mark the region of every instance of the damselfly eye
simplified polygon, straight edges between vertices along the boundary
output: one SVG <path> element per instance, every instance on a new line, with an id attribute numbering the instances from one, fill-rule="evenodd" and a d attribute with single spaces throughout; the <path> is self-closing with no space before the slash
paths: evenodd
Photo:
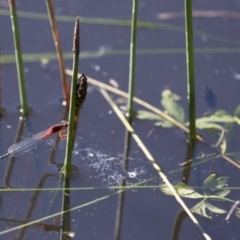
<path id="1" fill-rule="evenodd" d="M 61 121 L 61 125 L 65 128 L 69 126 L 68 122 L 63 120 Z"/>

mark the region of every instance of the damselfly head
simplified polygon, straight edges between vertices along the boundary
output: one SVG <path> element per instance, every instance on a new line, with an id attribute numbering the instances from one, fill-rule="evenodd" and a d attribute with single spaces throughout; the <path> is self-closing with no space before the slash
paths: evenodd
<path id="1" fill-rule="evenodd" d="M 67 128 L 69 125 L 67 121 L 62 120 L 61 123 L 61 124 L 63 128 Z"/>

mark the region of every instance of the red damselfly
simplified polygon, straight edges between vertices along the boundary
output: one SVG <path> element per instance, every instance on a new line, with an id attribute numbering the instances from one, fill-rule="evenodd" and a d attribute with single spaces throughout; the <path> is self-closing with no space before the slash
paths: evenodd
<path id="1" fill-rule="evenodd" d="M 68 122 L 64 121 L 60 122 L 62 123 L 56 124 L 47 129 L 36 134 L 31 137 L 14 144 L 11 146 L 9 148 L 7 153 L 1 156 L 0 155 L 0 159 L 4 158 L 10 155 L 21 151 L 28 148 L 29 147 L 46 138 L 52 135 L 53 134 L 58 132 L 59 134 L 60 139 L 62 139 L 66 138 L 66 132 L 69 125 L 68 126 Z"/>

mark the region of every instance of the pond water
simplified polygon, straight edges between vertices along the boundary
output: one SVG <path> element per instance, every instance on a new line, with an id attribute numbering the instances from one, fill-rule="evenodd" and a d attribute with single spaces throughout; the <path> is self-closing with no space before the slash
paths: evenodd
<path id="1" fill-rule="evenodd" d="M 73 170 L 71 178 L 69 231 L 75 233 L 75 239 L 115 239 L 117 212 L 120 186 L 125 177 L 128 188 L 124 193 L 122 207 L 122 218 L 120 226 L 120 239 L 190 239 L 203 239 L 202 233 L 184 213 L 181 207 L 174 197 L 165 194 L 158 188 L 163 182 L 138 145 L 132 138 L 128 171 L 122 169 L 124 154 L 125 128 L 101 94 L 96 86 L 89 84 L 87 99 L 82 109 L 72 158 Z M 66 119 L 65 109 L 61 104 L 62 92 L 58 64 L 44 0 L 40 2 L 18 0 L 16 4 L 19 12 L 19 23 L 24 63 L 28 103 L 32 110 L 24 124 L 19 119 L 19 96 L 10 17 L 5 1 L 0 1 L 0 22 L 2 105 L 7 111 L 0 117 L 0 154 L 5 154 L 16 138 L 18 132 L 21 139 L 28 137 Z M 153 128 L 154 121 L 134 119 L 134 129 L 152 155 L 161 166 L 172 184 L 176 185 L 183 181 L 202 195 L 210 195 L 202 187 L 211 173 L 217 173 L 212 180 L 218 188 L 233 187 L 223 201 L 207 200 L 210 205 L 202 205 L 195 216 L 206 233 L 213 239 L 239 239 L 238 225 L 240 220 L 234 213 L 227 222 L 225 218 L 235 201 L 239 200 L 238 188 L 239 178 L 239 127 L 237 123 L 230 125 L 220 124 L 228 129 L 226 154 L 235 164 L 231 163 L 222 157 L 217 157 L 216 149 L 211 146 L 217 142 L 220 135 L 209 131 L 200 131 L 207 144 L 197 144 L 194 154 L 196 156 L 187 180 L 181 164 L 188 158 L 187 151 L 188 147 L 182 130 L 176 127 L 167 128 L 159 127 Z M 56 136 L 52 136 L 34 148 L 17 156 L 2 159 L 0 170 L 1 199 L 0 218 L 0 239 L 59 239 L 61 235 L 61 215 L 63 192 L 55 190 L 63 186 L 59 174 L 65 155 L 65 141 L 56 142 Z M 221 2 L 195 1 L 192 10 L 205 11 L 205 15 L 200 17 L 194 12 L 195 75 L 196 83 L 196 114 L 198 118 L 219 110 L 226 110 L 232 116 L 239 103 L 240 72 L 239 61 L 240 34 L 238 30 L 240 1 Z M 93 0 L 87 1 L 54 1 L 55 11 L 58 17 L 58 26 L 67 69 L 72 69 L 72 35 L 76 16 L 84 17 L 81 24 L 81 48 L 80 71 L 90 77 L 108 84 L 110 79 L 117 82 L 121 90 L 128 91 L 130 26 L 118 21 L 118 25 L 112 20 L 131 20 L 132 1 Z M 136 79 L 135 96 L 162 110 L 160 102 L 162 90 L 169 88 L 182 98 L 178 101 L 188 113 L 186 69 L 184 19 L 181 15 L 174 17 L 168 13 L 180 13 L 184 11 L 184 3 L 180 1 L 139 0 L 138 20 L 149 23 L 145 27 L 139 26 L 137 36 Z M 182 199 L 190 209 L 204 199 L 189 196 Z M 135 110 L 147 110 L 142 106 L 135 104 Z M 222 185 L 218 185 L 224 176 L 229 177 Z M 110 93 L 114 101 L 120 97 L 116 94 Z M 108 22 L 101 23 L 101 19 L 108 19 Z M 67 234 L 63 234 L 63 239 L 68 239 Z M 23 225 L 38 220 L 28 226 Z M 168 19 L 159 20 L 160 16 Z M 214 218 L 209 220 L 206 216 Z"/>

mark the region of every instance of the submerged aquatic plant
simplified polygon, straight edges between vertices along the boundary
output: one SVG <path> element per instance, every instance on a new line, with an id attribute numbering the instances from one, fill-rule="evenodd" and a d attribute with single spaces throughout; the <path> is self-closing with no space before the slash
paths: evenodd
<path id="1" fill-rule="evenodd" d="M 216 173 L 213 173 L 205 179 L 202 185 L 202 193 L 197 192 L 193 187 L 190 187 L 182 183 L 180 183 L 174 186 L 178 194 L 182 197 L 194 199 L 202 199 L 201 201 L 191 208 L 192 212 L 200 215 L 209 219 L 213 219 L 213 218 L 207 211 L 219 214 L 223 214 L 227 212 L 227 211 L 212 204 L 211 201 L 217 201 L 221 200 L 224 201 L 235 202 L 235 201 L 225 197 L 230 193 L 230 190 L 225 188 L 227 182 L 229 178 L 229 177 L 224 176 L 222 177 L 218 177 Z M 160 190 L 164 193 L 168 195 L 173 195 L 166 184 L 162 184 L 161 186 L 160 184 Z"/>
<path id="2" fill-rule="evenodd" d="M 229 130 L 232 128 L 232 124 L 236 123 L 240 124 L 239 114 L 240 110 L 240 104 L 236 109 L 233 115 L 230 114 L 224 110 L 219 110 L 215 112 L 208 116 L 204 116 L 196 119 L 196 128 L 206 130 L 210 130 L 214 133 L 216 133 L 220 136 L 215 146 L 220 146 L 223 140 L 227 140 L 225 134 Z M 171 90 L 167 89 L 162 91 L 160 102 L 166 113 L 171 116 L 177 121 L 187 127 L 189 126 L 189 122 L 185 122 L 185 112 L 183 107 L 179 101 L 181 97 L 171 91 Z M 150 111 L 143 110 L 139 110 L 136 116 L 138 119 L 145 120 L 150 120 L 155 122 L 154 125 L 158 127 L 169 128 L 176 126 L 171 122 L 165 119 L 164 117 Z M 225 148 L 224 152 L 222 149 L 222 154 L 227 150 Z"/>

